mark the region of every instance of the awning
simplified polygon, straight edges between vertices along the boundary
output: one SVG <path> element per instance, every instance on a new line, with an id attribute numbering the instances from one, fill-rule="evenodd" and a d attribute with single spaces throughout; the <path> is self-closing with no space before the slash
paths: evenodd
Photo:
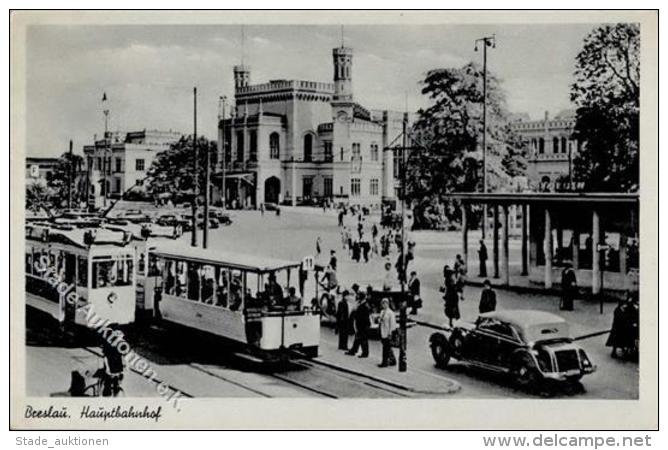
<path id="1" fill-rule="evenodd" d="M 240 173 L 225 173 L 225 179 L 228 180 L 234 179 L 239 180 L 245 182 L 254 188 L 255 186 L 255 172 L 250 172 Z M 211 177 L 216 181 L 221 181 L 222 177 L 220 171 Z"/>

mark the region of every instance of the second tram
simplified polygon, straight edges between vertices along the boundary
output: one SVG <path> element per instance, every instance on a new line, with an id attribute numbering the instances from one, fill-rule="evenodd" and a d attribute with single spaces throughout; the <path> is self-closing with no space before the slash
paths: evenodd
<path id="1" fill-rule="evenodd" d="M 212 334 L 242 345 L 253 355 L 265 360 L 288 359 L 298 355 L 317 357 L 320 333 L 320 317 L 305 306 L 299 295 L 299 262 L 263 258 L 189 247 L 181 245 L 159 245 L 154 254 L 157 259 L 157 265 L 161 270 L 158 284 L 162 286 L 153 302 L 157 318 L 180 325 Z"/>

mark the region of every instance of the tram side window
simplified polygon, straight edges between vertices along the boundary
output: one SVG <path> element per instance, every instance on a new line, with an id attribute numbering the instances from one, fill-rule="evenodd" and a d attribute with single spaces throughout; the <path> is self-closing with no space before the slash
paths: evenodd
<path id="1" fill-rule="evenodd" d="M 93 261 L 93 288 L 112 287 L 129 286 L 132 282 L 132 258 L 125 258 L 117 260 L 97 261 Z"/>
<path id="2" fill-rule="evenodd" d="M 243 273 L 239 270 L 232 270 L 230 274 L 230 309 L 233 311 L 239 311 L 243 309 L 243 291 L 244 287 L 243 278 Z"/>
<path id="3" fill-rule="evenodd" d="M 56 262 L 56 273 L 57 273 L 60 280 L 63 281 L 65 276 L 65 252 L 61 250 L 60 250 L 55 253 Z"/>
<path id="4" fill-rule="evenodd" d="M 33 265 L 34 269 L 33 273 L 38 276 L 42 277 L 45 272 L 49 267 L 45 267 L 48 263 L 48 253 L 46 249 L 42 249 L 41 251 L 35 251 L 33 259 Z"/>
<path id="5" fill-rule="evenodd" d="M 77 258 L 77 285 L 81 287 L 88 287 L 88 261 L 86 257 L 79 255 Z"/>
<path id="6" fill-rule="evenodd" d="M 56 256 L 54 252 L 48 252 L 48 254 L 49 268 L 52 270 L 57 270 L 56 265 Z"/>
<path id="7" fill-rule="evenodd" d="M 25 270 L 26 274 L 32 274 L 33 260 L 33 256 L 31 247 L 26 249 L 25 260 Z"/>
<path id="8" fill-rule="evenodd" d="M 175 262 L 171 260 L 165 260 L 165 293 L 168 295 L 175 295 L 176 279 Z"/>
<path id="9" fill-rule="evenodd" d="M 230 284 L 230 274 L 228 269 L 221 267 L 215 267 L 215 277 L 217 281 L 216 296 L 216 300 L 215 305 L 227 308 L 229 304 Z"/>
<path id="10" fill-rule="evenodd" d="M 188 295 L 187 296 L 188 299 L 194 301 L 200 301 L 201 285 L 201 265 L 198 263 L 191 262 L 188 263 L 187 276 L 187 284 L 188 282 L 187 291 Z"/>
<path id="11" fill-rule="evenodd" d="M 176 261 L 176 281 L 175 292 L 176 296 L 185 298 L 187 293 L 187 267 L 187 263 L 182 261 Z"/>
<path id="12" fill-rule="evenodd" d="M 203 303 L 212 305 L 215 301 L 216 288 L 216 284 L 215 271 L 213 265 L 203 265 L 201 269 L 201 300 Z"/>
<path id="13" fill-rule="evenodd" d="M 261 290 L 260 292 L 262 280 L 260 275 L 256 273 L 246 273 L 246 290 L 245 301 L 246 309 L 251 308 L 260 308 L 264 306 L 263 301 L 264 300 Z"/>
<path id="14" fill-rule="evenodd" d="M 145 254 L 142 252 L 139 257 L 137 265 L 137 270 L 138 274 L 143 276 L 145 273 Z"/>

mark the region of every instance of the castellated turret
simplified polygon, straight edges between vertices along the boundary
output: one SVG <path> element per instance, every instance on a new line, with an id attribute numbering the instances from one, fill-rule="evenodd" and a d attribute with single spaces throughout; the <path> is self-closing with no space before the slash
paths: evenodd
<path id="1" fill-rule="evenodd" d="M 245 65 L 235 65 L 234 68 L 234 75 L 235 89 L 237 90 L 243 87 L 247 87 L 250 83 L 250 67 Z"/>
<path id="2" fill-rule="evenodd" d="M 353 97 L 352 80 L 352 63 L 353 49 L 348 47 L 341 46 L 333 49 L 334 75 L 334 81 L 335 87 L 333 99 L 335 101 L 352 101 Z"/>

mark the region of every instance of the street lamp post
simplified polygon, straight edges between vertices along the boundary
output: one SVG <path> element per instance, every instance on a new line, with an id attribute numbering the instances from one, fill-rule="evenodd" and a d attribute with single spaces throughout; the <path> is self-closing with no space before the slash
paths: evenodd
<path id="1" fill-rule="evenodd" d="M 108 118 L 110 110 L 105 108 L 103 111 L 105 119 L 104 140 L 104 157 L 102 161 L 103 183 L 103 190 L 104 194 L 103 199 L 103 204 L 105 208 L 107 207 L 108 187 L 108 173 L 109 169 L 108 165 L 111 163 L 109 153 L 110 155 L 110 138 L 108 141 Z M 105 96 L 103 101 L 106 101 L 106 94 Z M 106 163 L 109 159 L 109 164 Z"/>
<path id="2" fill-rule="evenodd" d="M 220 136 L 221 144 L 221 159 L 220 157 L 221 165 L 221 194 L 222 208 L 226 210 L 226 140 L 226 135 L 225 125 L 224 121 L 225 121 L 226 96 L 221 96 L 219 99 L 220 106 L 219 119 L 219 124 L 222 128 L 221 137 Z"/>
<path id="3" fill-rule="evenodd" d="M 406 263 L 405 250 L 406 245 L 405 240 L 405 212 L 406 182 L 406 164 L 405 153 L 407 146 L 407 122 L 408 118 L 406 113 L 403 118 L 402 127 L 403 140 L 401 151 L 401 197 L 401 252 L 400 257 L 401 264 L 400 269 L 402 273 L 400 274 L 401 296 L 399 321 L 400 333 L 400 338 L 399 359 L 398 368 L 399 372 L 405 372 L 407 369 L 407 356 L 406 352 L 407 346 L 407 309 L 405 291 Z"/>
<path id="4" fill-rule="evenodd" d="M 194 169 L 193 197 L 192 202 L 192 223 L 191 246 L 197 247 L 197 205 L 199 189 L 199 179 L 198 175 L 199 167 L 199 158 L 197 142 L 197 89 L 195 86 L 193 89 L 193 147 Z"/>
<path id="5" fill-rule="evenodd" d="M 495 35 L 485 37 L 475 40 L 475 51 L 478 52 L 478 42 L 482 43 L 483 51 L 483 119 L 482 150 L 483 172 L 483 193 L 487 193 L 487 176 L 486 153 L 486 137 L 487 133 L 486 120 L 487 83 L 487 47 L 490 46 L 495 49 Z M 482 239 L 486 238 L 487 214 L 487 205 L 483 204 Z"/>

